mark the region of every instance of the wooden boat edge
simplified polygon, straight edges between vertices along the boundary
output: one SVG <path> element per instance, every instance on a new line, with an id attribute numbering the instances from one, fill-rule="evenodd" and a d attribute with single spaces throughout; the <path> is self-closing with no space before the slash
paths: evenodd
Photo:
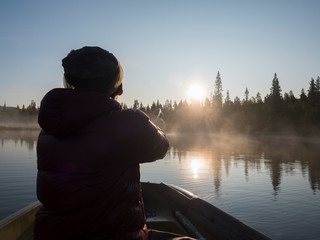
<path id="1" fill-rule="evenodd" d="M 0 233 L 1 239 L 5 239 L 8 240 L 13 239 L 17 239 L 22 236 L 25 231 L 32 226 L 34 221 L 36 212 L 40 209 L 41 205 L 40 201 L 35 201 L 37 202 L 32 203 L 25 207 L 10 215 L 2 220 L 0 220 Z"/>

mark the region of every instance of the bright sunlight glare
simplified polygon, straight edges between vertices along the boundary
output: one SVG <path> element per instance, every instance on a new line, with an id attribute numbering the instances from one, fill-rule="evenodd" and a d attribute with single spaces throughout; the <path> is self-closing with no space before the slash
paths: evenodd
<path id="1" fill-rule="evenodd" d="M 195 83 L 191 85 L 190 84 L 188 91 L 188 95 L 191 99 L 196 100 L 200 100 L 204 98 L 204 90 L 202 86 L 199 84 Z"/>
<path id="2" fill-rule="evenodd" d="M 193 159 L 191 163 L 191 169 L 193 173 L 193 178 L 196 179 L 198 178 L 198 172 L 201 167 L 201 164 L 199 160 L 197 159 Z"/>

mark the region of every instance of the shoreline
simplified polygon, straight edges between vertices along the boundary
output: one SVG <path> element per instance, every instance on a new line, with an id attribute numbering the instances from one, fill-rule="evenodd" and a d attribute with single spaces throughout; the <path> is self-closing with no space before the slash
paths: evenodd
<path id="1" fill-rule="evenodd" d="M 3 131 L 39 131 L 42 129 L 38 126 L 31 126 L 27 127 L 23 126 L 24 127 L 20 126 L 1 126 L 0 124 L 0 132 Z"/>
<path id="2" fill-rule="evenodd" d="M 289 140 L 310 140 L 310 138 L 314 139 L 318 139 L 320 142 L 320 134 L 317 132 L 311 132 L 302 134 L 295 132 L 279 132 L 275 133 L 271 132 L 267 133 L 262 132 L 258 133 L 249 133 L 251 132 L 246 133 L 234 131 L 235 132 L 215 132 L 193 131 L 164 131 L 167 137 L 173 138 L 178 137 L 190 137 L 198 139 L 199 138 L 213 139 L 220 140 L 232 138 L 252 138 L 257 140 L 260 139 L 266 139 Z M 37 124 L 24 124 L 23 126 L 18 124 L 6 125 L 0 125 L 0 133 L 6 131 L 18 132 L 19 131 L 40 131 L 41 127 Z"/>

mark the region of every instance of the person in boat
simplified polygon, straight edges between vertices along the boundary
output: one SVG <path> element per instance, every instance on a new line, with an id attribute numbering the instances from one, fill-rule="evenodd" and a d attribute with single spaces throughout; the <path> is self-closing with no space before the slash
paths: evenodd
<path id="1" fill-rule="evenodd" d="M 57 88 L 48 92 L 41 101 L 38 122 L 42 129 L 39 136 L 37 146 L 37 197 L 43 205 L 36 215 L 34 230 L 34 240 L 67 239 L 148 239 L 148 234 L 140 184 L 140 163 L 151 162 L 164 157 L 169 147 L 168 141 L 162 130 L 151 122 L 147 116 L 139 110 L 133 109 L 123 109 L 117 101 L 117 97 L 122 94 L 123 71 L 119 62 L 113 54 L 99 47 L 84 47 L 77 50 L 72 50 L 62 61 L 65 88 Z M 152 239 L 156 239 L 157 232 L 153 232 L 149 235 L 153 235 Z"/>

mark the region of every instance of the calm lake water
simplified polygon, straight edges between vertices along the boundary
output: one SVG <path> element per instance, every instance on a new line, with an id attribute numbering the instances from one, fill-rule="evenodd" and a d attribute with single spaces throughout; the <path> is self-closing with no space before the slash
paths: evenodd
<path id="1" fill-rule="evenodd" d="M 261 139 L 235 136 L 221 137 L 186 134 L 177 136 L 169 134 L 171 148 L 165 159 L 141 165 L 141 181 L 164 182 L 182 187 L 190 191 L 274 239 L 320 239 L 320 139 L 300 139 L 289 137 L 265 137 Z M 5 217 L 36 200 L 35 184 L 36 178 L 36 147 L 37 131 L 20 132 L 14 131 L 0 131 L 0 219 Z"/>

